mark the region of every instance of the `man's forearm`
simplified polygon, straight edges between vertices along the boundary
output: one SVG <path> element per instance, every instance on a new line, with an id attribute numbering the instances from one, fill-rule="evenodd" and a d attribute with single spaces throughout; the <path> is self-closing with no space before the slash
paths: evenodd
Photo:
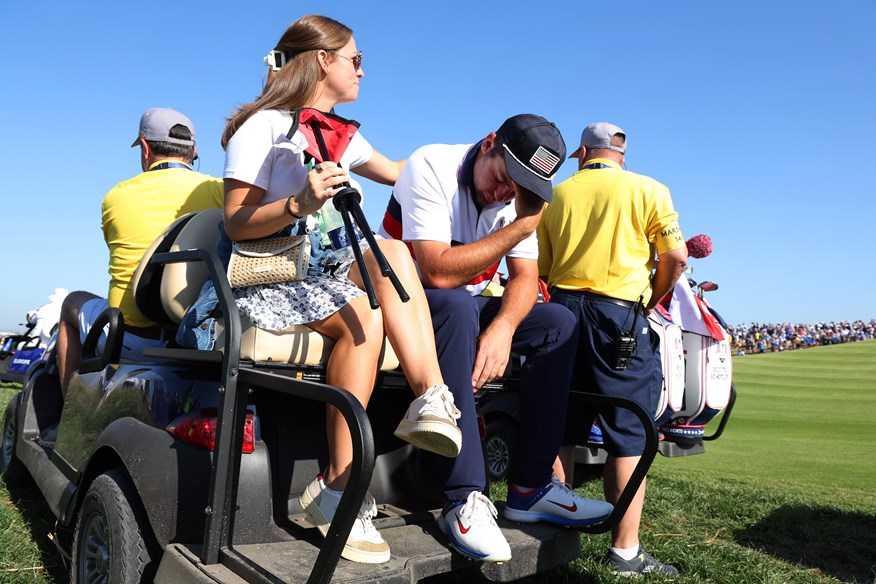
<path id="1" fill-rule="evenodd" d="M 687 263 L 687 251 L 685 247 L 680 249 L 661 254 L 651 283 L 652 293 L 646 308 L 651 311 L 660 301 L 663 297 L 671 291 L 678 279 L 682 275 Z"/>
<path id="2" fill-rule="evenodd" d="M 537 281 L 533 281 L 529 278 L 511 278 L 506 284 L 503 292 L 501 308 L 491 323 L 488 328 L 495 326 L 507 327 L 512 334 L 531 311 L 537 299 Z"/>
<path id="3" fill-rule="evenodd" d="M 432 242 L 414 242 L 415 254 L 421 269 L 425 287 L 450 289 L 465 285 L 500 261 L 517 245 L 532 233 L 513 221 L 511 224 L 475 242 L 459 246 L 448 246 L 438 252 L 432 251 L 425 253 L 419 248 L 429 246 Z"/>

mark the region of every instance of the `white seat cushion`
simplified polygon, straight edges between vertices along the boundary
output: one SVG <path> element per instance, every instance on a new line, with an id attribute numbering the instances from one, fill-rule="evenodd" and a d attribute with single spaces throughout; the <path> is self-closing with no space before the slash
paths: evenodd
<path id="1" fill-rule="evenodd" d="M 299 365 L 325 365 L 334 343 L 331 339 L 303 325 L 299 325 L 282 332 L 265 330 L 253 326 L 249 319 L 242 316 L 241 349 L 240 359 L 262 362 L 269 361 Z M 165 268 L 161 284 L 161 298 L 164 309 L 171 318 L 178 323 L 184 315 L 187 309 L 195 300 L 208 274 L 206 267 L 201 262 L 187 263 L 168 264 Z M 219 238 L 218 225 L 222 218 L 222 209 L 210 209 L 199 213 L 188 222 L 175 239 L 171 252 L 199 248 L 217 250 Z M 380 361 L 380 370 L 395 370 L 400 364 L 390 344 L 385 339 Z M 224 348 L 224 327 L 220 319 L 217 323 L 216 348 Z"/>

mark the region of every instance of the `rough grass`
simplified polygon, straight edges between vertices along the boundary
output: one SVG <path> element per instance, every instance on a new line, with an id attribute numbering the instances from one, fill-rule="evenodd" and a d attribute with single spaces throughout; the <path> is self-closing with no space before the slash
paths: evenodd
<path id="1" fill-rule="evenodd" d="M 43 501 L 40 491 L 34 487 L 9 489 L 0 478 L 0 584 L 44 584 L 67 582 L 67 577 L 60 558 L 51 540 L 55 519 Z M 5 412 L 6 403 L 20 390 L 20 384 L 0 383 L 0 403 L 3 408 L 0 413 Z"/>
<path id="2" fill-rule="evenodd" d="M 876 563 L 876 365 L 876 341 L 736 358 L 734 379 L 740 395 L 723 438 L 707 444 L 706 455 L 675 459 L 657 458 L 651 470 L 641 536 L 643 545 L 659 559 L 676 565 L 683 573 L 678 583 L 824 584 L 842 582 L 873 583 Z M 58 583 L 66 581 L 50 539 L 52 519 L 36 490 L 8 492 L 0 481 L 0 583 Z M 529 579 L 525 583 L 611 583 L 628 581 L 611 575 L 602 563 L 609 541 L 608 535 L 582 537 L 582 559 Z M 601 498 L 601 482 L 594 468 L 579 491 L 593 498 Z M 471 572 L 432 580 L 436 582 L 470 582 L 474 576 Z M 0 387 L 0 403 L 5 404 L 18 389 L 5 384 Z M 493 485 L 493 498 L 504 499 L 504 485 Z M 648 577 L 647 582 L 660 582 L 660 578 Z"/>

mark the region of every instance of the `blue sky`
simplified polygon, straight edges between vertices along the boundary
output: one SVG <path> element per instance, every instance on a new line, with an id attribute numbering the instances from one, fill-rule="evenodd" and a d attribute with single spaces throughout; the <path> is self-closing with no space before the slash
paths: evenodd
<path id="1" fill-rule="evenodd" d="M 422 144 L 474 142 L 516 113 L 539 113 L 559 125 L 571 153 L 585 124 L 606 119 L 626 129 L 629 141 L 627 168 L 656 178 L 670 187 L 685 236 L 710 234 L 715 250 L 711 257 L 692 261 L 694 279 L 719 282 L 710 302 L 731 322 L 813 322 L 876 317 L 873 251 L 876 72 L 876 2 L 863 0 L 826 4 L 808 1 L 665 2 L 450 2 L 233 3 L 220 1 L 149 5 L 109 2 L 3 2 L 0 9 L 3 79 L 0 91 L 0 147 L 2 262 L 0 294 L 0 330 L 17 331 L 27 311 L 44 303 L 56 286 L 107 294 L 107 253 L 100 229 L 100 202 L 108 189 L 140 171 L 137 151 L 130 148 L 141 112 L 150 107 L 171 106 L 191 116 L 197 128 L 201 171 L 221 176 L 224 154 L 218 142 L 227 116 L 236 105 L 250 101 L 259 93 L 265 70 L 261 60 L 290 23 L 306 13 L 326 13 L 353 28 L 365 70 L 358 102 L 338 107 L 339 114 L 359 120 L 368 141 L 390 158 L 401 159 Z M 365 212 L 373 226 L 380 220 L 390 189 L 365 182 Z M 557 173 L 560 181 L 575 172 L 569 161 Z"/>

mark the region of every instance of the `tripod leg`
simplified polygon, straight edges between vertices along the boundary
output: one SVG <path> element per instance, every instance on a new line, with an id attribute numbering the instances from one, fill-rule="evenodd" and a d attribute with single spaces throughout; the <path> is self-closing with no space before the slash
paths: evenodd
<path id="1" fill-rule="evenodd" d="M 407 302 L 410 298 L 386 258 L 376 241 L 358 202 L 350 200 L 345 202 L 349 204 L 348 211 L 353 215 L 363 234 L 369 243 L 374 254 L 382 275 L 389 278 L 400 298 L 403 302 Z"/>
<path id="2" fill-rule="evenodd" d="M 350 242 L 363 282 L 364 288 L 369 300 L 369 303 L 372 309 L 377 309 L 379 306 L 362 252 L 350 217 L 349 210 L 345 204 L 339 208 Z"/>

